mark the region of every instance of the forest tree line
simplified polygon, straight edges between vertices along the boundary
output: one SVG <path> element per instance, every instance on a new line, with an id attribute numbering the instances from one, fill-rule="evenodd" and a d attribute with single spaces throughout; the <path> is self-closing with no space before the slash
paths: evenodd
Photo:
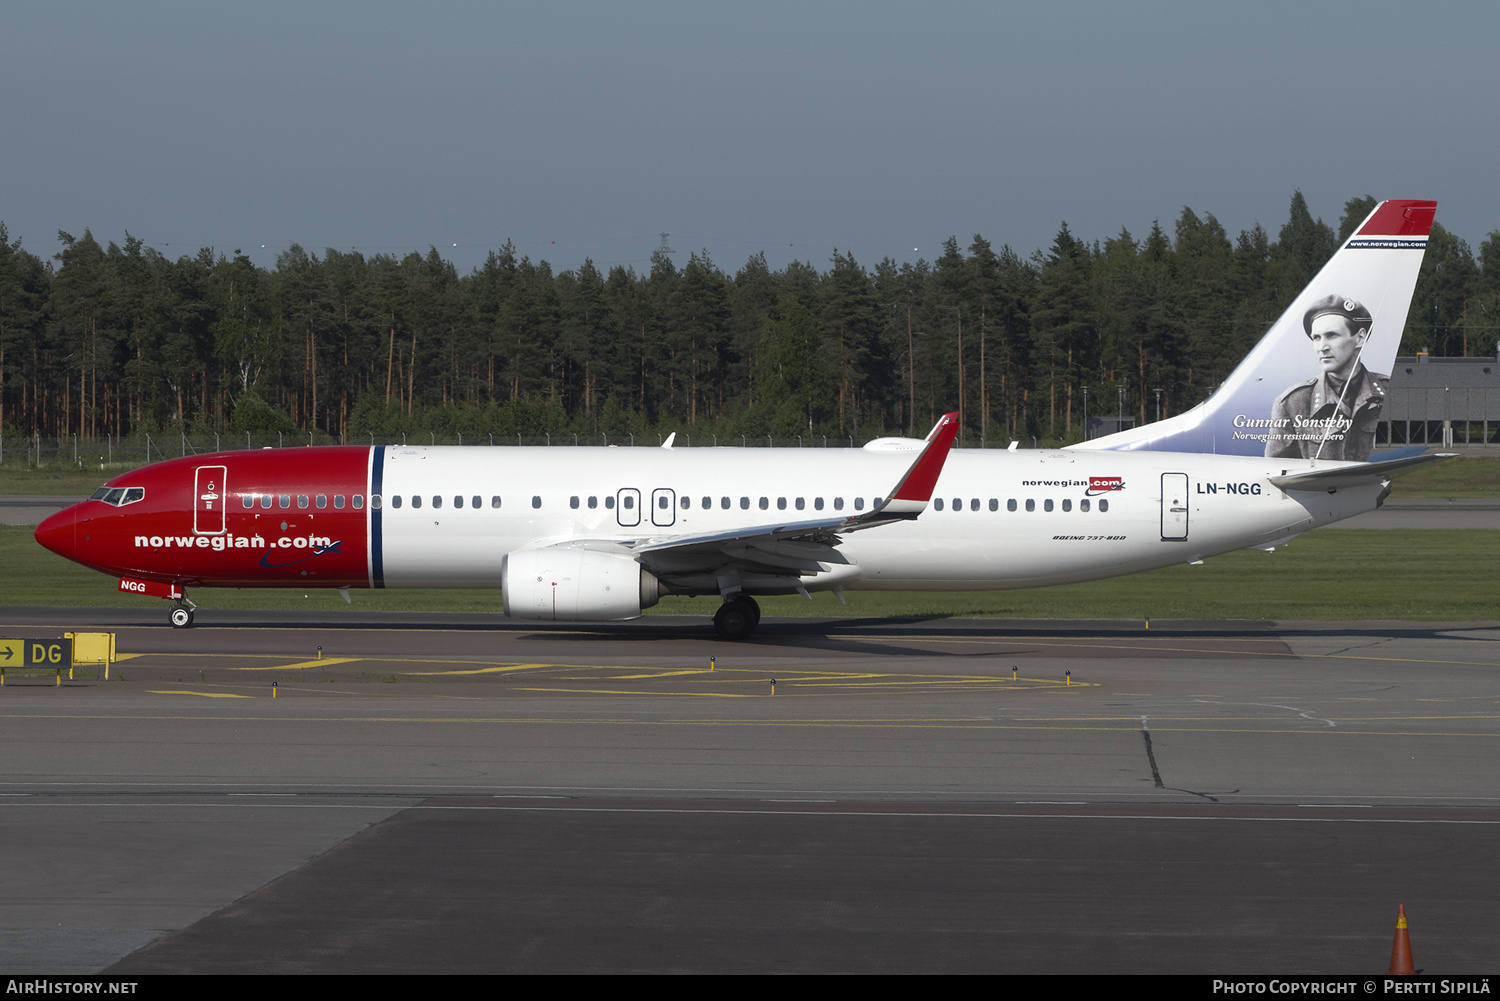
<path id="1" fill-rule="evenodd" d="M 731 276 L 702 251 L 680 265 L 659 249 L 645 274 L 620 265 L 603 272 L 590 262 L 560 273 L 505 246 L 465 276 L 436 252 L 369 256 L 327 248 L 320 257 L 292 244 L 270 269 L 209 249 L 173 260 L 127 234 L 122 245 L 59 232 L 60 251 L 48 261 L 27 250 L 0 225 L 0 433 L 100 439 L 154 431 L 317 431 L 332 437 L 426 429 L 446 433 L 621 435 L 653 430 L 734 436 L 923 434 L 946 409 L 961 410 L 966 437 L 1074 439 L 1081 437 L 1086 393 L 1091 416 L 1124 411 L 1142 422 L 1191 408 L 1213 390 L 1374 206 L 1370 196 L 1350 199 L 1336 229 L 1311 215 L 1300 191 L 1274 241 L 1259 224 L 1232 239 L 1214 217 L 1184 208 L 1172 228 L 1085 242 L 1062 225 L 1050 248 L 1023 255 L 975 236 L 965 248 L 950 237 L 936 261 L 862 263 L 836 250 L 823 271 L 800 261 L 773 272 L 758 254 Z M 1476 256 L 1464 241 L 1434 225 L 1402 343 L 1402 353 L 1493 354 L 1500 335 L 1500 232 L 1491 233 Z"/>

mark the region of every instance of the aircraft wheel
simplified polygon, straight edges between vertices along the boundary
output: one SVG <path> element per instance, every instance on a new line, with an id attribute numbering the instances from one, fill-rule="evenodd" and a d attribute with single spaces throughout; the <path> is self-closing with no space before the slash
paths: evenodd
<path id="1" fill-rule="evenodd" d="M 193 611 L 189 608 L 185 606 L 174 606 L 169 613 L 169 619 L 173 628 L 187 628 L 191 626 L 193 622 Z"/>
<path id="2" fill-rule="evenodd" d="M 751 629 L 757 628 L 761 618 L 761 611 L 758 604 L 752 597 L 742 595 L 740 599 L 748 606 L 752 614 L 752 620 Z"/>
<path id="3" fill-rule="evenodd" d="M 714 616 L 714 626 L 719 636 L 724 640 L 737 641 L 747 638 L 754 629 L 758 618 L 758 608 L 753 600 L 741 597 L 724 603 Z"/>

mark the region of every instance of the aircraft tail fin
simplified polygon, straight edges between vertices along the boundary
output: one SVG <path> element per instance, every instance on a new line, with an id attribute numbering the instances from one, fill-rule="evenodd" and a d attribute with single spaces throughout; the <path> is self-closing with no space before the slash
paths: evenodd
<path id="1" fill-rule="evenodd" d="M 1436 201 L 1400 200 L 1379 203 L 1212 396 L 1191 411 L 1157 422 L 1088 441 L 1075 447 L 1086 449 L 1194 452 L 1337 460 L 1367 461 L 1435 212 Z"/>

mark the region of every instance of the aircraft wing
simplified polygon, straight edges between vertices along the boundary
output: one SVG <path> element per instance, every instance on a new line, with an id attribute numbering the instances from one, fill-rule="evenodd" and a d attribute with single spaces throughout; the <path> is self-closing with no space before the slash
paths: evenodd
<path id="1" fill-rule="evenodd" d="M 1412 450 L 1403 450 L 1390 453 L 1387 457 L 1368 462 L 1292 472 L 1270 478 L 1270 482 L 1284 490 L 1310 490 L 1323 491 L 1376 483 L 1433 461 L 1454 457 L 1451 453 L 1410 454 Z"/>
<path id="2" fill-rule="evenodd" d="M 611 540 L 552 540 L 547 544 L 599 549 L 631 554 L 660 576 L 717 573 L 729 570 L 757 575 L 796 576 L 819 573 L 826 568 L 818 564 L 847 564 L 837 549 L 844 534 L 917 518 L 926 508 L 959 428 L 957 412 L 944 415 L 930 432 L 919 455 L 878 506 L 869 511 L 851 515 L 752 526 L 701 534 L 648 536 L 633 541 Z"/>

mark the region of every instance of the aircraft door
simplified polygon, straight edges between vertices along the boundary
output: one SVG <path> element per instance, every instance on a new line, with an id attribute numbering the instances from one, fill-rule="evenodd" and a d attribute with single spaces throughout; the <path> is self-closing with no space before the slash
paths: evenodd
<path id="1" fill-rule="evenodd" d="M 1163 541 L 1182 541 L 1188 538 L 1189 519 L 1188 496 L 1188 475 L 1181 473 L 1163 473 L 1161 479 L 1161 537 Z"/>
<path id="2" fill-rule="evenodd" d="M 225 510 L 228 493 L 225 485 L 227 466 L 217 465 L 197 467 L 195 476 L 194 499 L 194 533 L 201 535 L 216 535 L 225 533 Z"/>
<path id="3" fill-rule="evenodd" d="M 640 524 L 640 490 L 633 488 L 624 488 L 618 491 L 616 499 L 616 510 L 618 523 L 624 527 L 632 527 Z"/>
<path id="4" fill-rule="evenodd" d="M 652 524 L 659 527 L 668 527 L 674 524 L 675 520 L 676 501 L 675 490 L 664 488 L 656 488 L 652 494 Z"/>

